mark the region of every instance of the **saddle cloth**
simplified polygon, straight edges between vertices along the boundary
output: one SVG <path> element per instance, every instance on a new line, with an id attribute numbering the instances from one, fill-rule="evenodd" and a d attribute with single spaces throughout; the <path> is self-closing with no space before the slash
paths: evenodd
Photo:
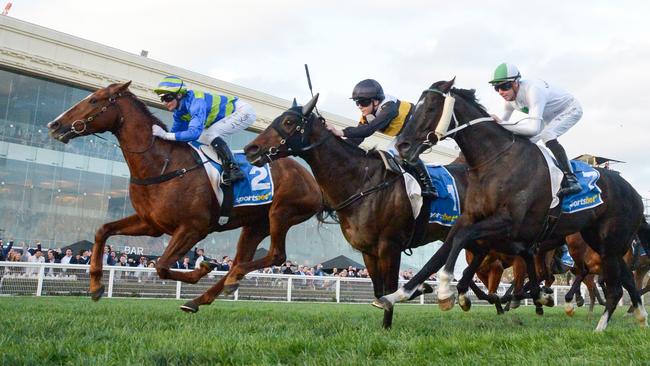
<path id="1" fill-rule="evenodd" d="M 274 189 L 270 166 L 266 164 L 262 167 L 257 167 L 252 165 L 247 161 L 243 152 L 234 152 L 235 161 L 247 178 L 235 182 L 233 191 L 234 201 L 233 207 L 259 205 L 267 204 L 272 201 Z M 204 163 L 204 167 L 216 196 L 220 204 L 222 204 L 224 195 L 220 186 L 222 179 L 223 168 L 217 159 L 209 159 L 203 151 L 206 147 L 212 149 L 211 147 L 196 142 L 192 142 L 188 144 L 196 150 Z"/>
<path id="2" fill-rule="evenodd" d="M 567 196 L 562 200 L 562 213 L 573 213 L 592 208 L 597 206 L 603 203 L 600 189 L 596 184 L 601 174 L 595 169 L 589 165 L 581 161 L 571 160 L 570 163 L 581 187 L 582 191 L 576 194 Z M 551 183 L 551 192 L 553 198 L 550 207 L 555 207 L 560 201 L 557 195 L 560 188 L 563 177 L 563 173 L 558 167 L 556 162 L 550 150 L 544 146 L 537 144 L 535 145 L 540 149 L 546 160 L 549 171 Z"/>
<path id="3" fill-rule="evenodd" d="M 431 202 L 429 223 L 437 223 L 446 226 L 453 226 L 455 222 L 461 214 L 460 201 L 456 183 L 454 178 L 444 166 L 440 165 L 427 165 L 427 170 L 434 186 L 438 194 L 437 198 Z"/>
<path id="4" fill-rule="evenodd" d="M 460 205 L 460 201 L 455 180 L 443 165 L 432 164 L 434 165 L 427 165 L 427 170 L 438 193 L 438 197 L 432 201 L 430 208 L 429 223 L 437 223 L 446 226 L 452 226 L 461 213 Z M 423 201 L 421 195 L 421 188 L 417 179 L 408 173 L 404 173 L 404 177 L 407 194 L 411 202 L 414 217 L 416 219 L 423 205 Z"/>

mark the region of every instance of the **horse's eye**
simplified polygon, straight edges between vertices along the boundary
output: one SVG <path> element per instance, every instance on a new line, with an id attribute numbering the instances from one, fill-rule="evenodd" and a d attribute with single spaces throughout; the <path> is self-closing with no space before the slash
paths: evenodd
<path id="1" fill-rule="evenodd" d="M 89 103 L 94 105 L 95 103 L 96 105 L 97 99 L 93 98 L 92 98 L 89 100 Z"/>
<path id="2" fill-rule="evenodd" d="M 290 119 L 286 119 L 284 122 L 285 127 L 286 126 L 290 126 L 294 124 L 294 121 Z"/>

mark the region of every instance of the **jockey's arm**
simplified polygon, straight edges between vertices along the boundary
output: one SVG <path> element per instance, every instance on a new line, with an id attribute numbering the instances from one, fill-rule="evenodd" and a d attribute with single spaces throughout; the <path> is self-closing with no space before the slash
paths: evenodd
<path id="1" fill-rule="evenodd" d="M 176 141 L 193 141 L 197 140 L 203 131 L 207 116 L 207 106 L 204 99 L 194 99 L 189 108 L 189 112 L 191 116 L 191 120 L 187 125 L 186 129 L 182 131 L 175 131 L 175 137 Z"/>
<path id="2" fill-rule="evenodd" d="M 361 124 L 355 127 L 348 127 L 343 129 L 343 133 L 346 138 L 352 138 L 356 139 L 361 138 L 365 138 L 371 135 L 375 132 L 386 128 L 390 123 L 398 114 L 398 107 L 396 102 L 388 102 L 382 106 L 381 110 L 377 113 L 374 119 L 370 122 L 366 124 Z"/>
<path id="3" fill-rule="evenodd" d="M 527 137 L 533 137 L 538 135 L 542 131 L 543 125 L 543 113 L 546 102 L 545 94 L 537 88 L 531 88 L 527 96 L 529 107 L 528 116 L 514 123 L 503 122 L 502 126 L 515 134 Z M 508 121 L 513 109 L 508 112 L 506 108 L 507 117 L 509 118 L 503 118 L 503 121 Z M 507 107 L 513 108 L 508 103 Z"/>

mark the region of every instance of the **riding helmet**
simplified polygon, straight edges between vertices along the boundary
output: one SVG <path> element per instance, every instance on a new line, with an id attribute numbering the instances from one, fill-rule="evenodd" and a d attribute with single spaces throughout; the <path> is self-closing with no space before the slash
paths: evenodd
<path id="1" fill-rule="evenodd" d="M 517 80 L 521 77 L 520 73 L 518 69 L 515 65 L 508 63 L 502 63 L 497 66 L 493 74 L 492 80 L 488 82 L 491 84 L 499 84 L 504 82 Z"/>
<path id="2" fill-rule="evenodd" d="M 364 99 L 370 99 L 383 100 L 385 96 L 382 87 L 376 80 L 372 79 L 366 79 L 361 81 L 355 86 L 353 90 L 351 99 L 355 100 Z"/>

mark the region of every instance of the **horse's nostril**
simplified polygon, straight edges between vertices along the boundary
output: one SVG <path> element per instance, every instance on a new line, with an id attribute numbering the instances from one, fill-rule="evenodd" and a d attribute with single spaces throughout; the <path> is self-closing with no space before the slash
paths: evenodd
<path id="1" fill-rule="evenodd" d="M 410 147 L 410 143 L 406 142 L 402 142 L 397 145 L 397 148 L 399 152 L 404 152 L 408 151 Z"/>
<path id="2" fill-rule="evenodd" d="M 259 150 L 259 146 L 255 145 L 247 145 L 244 150 L 247 155 L 256 154 Z"/>
<path id="3" fill-rule="evenodd" d="M 52 121 L 48 123 L 47 126 L 49 129 L 53 129 L 58 128 L 59 124 L 59 123 L 55 121 Z"/>

